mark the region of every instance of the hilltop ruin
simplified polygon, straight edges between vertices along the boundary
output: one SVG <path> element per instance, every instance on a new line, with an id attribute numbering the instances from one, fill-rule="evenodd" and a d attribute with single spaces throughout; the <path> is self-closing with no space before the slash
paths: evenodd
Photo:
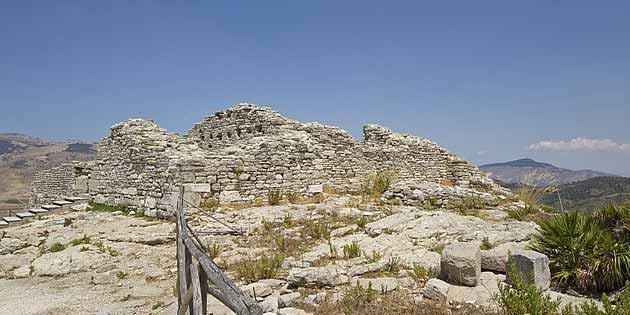
<path id="1" fill-rule="evenodd" d="M 39 204 L 64 195 L 87 194 L 93 201 L 145 209 L 147 216 L 171 216 L 177 197 L 177 185 L 184 183 L 189 200 L 198 204 L 203 198 L 216 197 L 222 202 L 250 201 L 259 196 L 263 196 L 271 189 L 310 195 L 322 192 L 324 186 L 343 192 L 356 192 L 366 175 L 385 170 L 396 172 L 399 182 L 443 184 L 473 192 L 479 191 L 502 192 L 500 188 L 474 166 L 427 139 L 411 135 L 395 133 L 380 125 L 367 125 L 363 127 L 364 138 L 362 142 L 356 141 L 346 130 L 317 123 L 304 123 L 284 117 L 270 108 L 247 104 L 239 104 L 204 119 L 183 136 L 168 132 L 150 120 L 133 119 L 112 126 L 110 135 L 98 142 L 96 161 L 69 164 L 39 173 L 32 184 L 32 203 Z"/>

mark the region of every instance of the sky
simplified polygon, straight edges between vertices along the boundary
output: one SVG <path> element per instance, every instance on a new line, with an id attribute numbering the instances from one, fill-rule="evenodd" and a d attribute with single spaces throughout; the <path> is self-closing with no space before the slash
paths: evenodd
<path id="1" fill-rule="evenodd" d="M 630 1 L 208 1 L 0 1 L 0 132 L 17 132 L 45 138 L 95 141 L 108 135 L 109 126 L 129 118 L 149 118 L 170 131 L 184 133 L 204 117 L 243 101 L 268 106 L 291 118 L 339 126 L 360 139 L 364 123 L 378 123 L 397 131 L 428 138 L 477 165 L 528 157 L 573 169 L 594 169 L 630 177 Z"/>

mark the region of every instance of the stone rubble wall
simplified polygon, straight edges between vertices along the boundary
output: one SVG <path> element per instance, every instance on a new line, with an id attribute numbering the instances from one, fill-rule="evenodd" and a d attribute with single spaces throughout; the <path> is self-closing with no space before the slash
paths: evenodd
<path id="1" fill-rule="evenodd" d="M 386 203 L 401 204 L 411 206 L 428 206 L 445 208 L 450 202 L 462 200 L 469 197 L 476 197 L 488 203 L 494 203 L 498 201 L 496 194 L 493 194 L 465 187 L 457 186 L 447 186 L 436 183 L 428 182 L 400 181 L 395 183 L 382 195 L 381 200 Z"/>
<path id="2" fill-rule="evenodd" d="M 50 169 L 40 171 L 35 174 L 31 186 L 31 195 L 30 204 L 42 204 L 49 203 L 62 197 L 68 197 L 75 194 L 75 182 L 78 175 L 77 171 L 75 168 L 75 163 L 65 163 L 61 165 Z"/>
<path id="3" fill-rule="evenodd" d="M 496 185 L 474 166 L 456 157 L 429 140 L 414 136 L 398 134 L 378 125 L 367 125 L 364 129 L 364 142 L 358 142 L 345 130 L 316 123 L 304 123 L 284 117 L 268 108 L 247 104 L 240 104 L 214 115 L 197 124 L 183 137 L 168 132 L 151 121 L 134 119 L 112 126 L 110 135 L 97 144 L 97 160 L 81 165 L 81 174 L 75 174 L 74 186 L 78 192 L 89 194 L 95 202 L 124 205 L 145 210 L 145 214 L 155 216 L 168 216 L 173 212 L 178 196 L 179 183 L 185 184 L 185 198 L 197 206 L 203 198 L 218 197 L 222 202 L 245 201 L 266 195 L 271 188 L 278 188 L 285 192 L 308 194 L 321 192 L 323 184 L 343 192 L 358 191 L 365 176 L 375 172 L 386 170 L 395 172 L 400 180 L 414 180 L 420 182 L 447 182 L 463 187 L 478 185 L 498 189 Z M 49 187 L 38 182 L 34 184 L 34 192 L 48 191 Z M 61 191 L 70 186 L 63 186 L 53 188 Z"/>

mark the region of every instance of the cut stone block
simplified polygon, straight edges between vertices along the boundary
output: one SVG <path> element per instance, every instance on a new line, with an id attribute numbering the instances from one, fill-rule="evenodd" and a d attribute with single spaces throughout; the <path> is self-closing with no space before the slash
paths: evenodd
<path id="1" fill-rule="evenodd" d="M 547 290 L 550 286 L 550 280 L 551 278 L 549 266 L 549 260 L 547 256 L 538 252 L 529 250 L 522 250 L 510 255 L 516 271 L 521 274 L 525 283 L 532 283 L 542 290 Z M 511 284 L 511 271 L 509 267 L 509 261 L 506 267 L 507 273 L 507 282 Z"/>
<path id="2" fill-rule="evenodd" d="M 44 209 L 38 208 L 32 208 L 34 209 L 29 209 L 29 213 L 30 212 L 37 215 L 44 214 L 48 213 L 49 211 Z"/>
<path id="3" fill-rule="evenodd" d="M 316 185 L 309 185 L 307 188 L 307 192 L 311 194 L 322 193 L 323 191 L 323 186 L 322 184 L 318 184 Z"/>
<path id="4" fill-rule="evenodd" d="M 471 286 L 476 286 L 479 282 L 481 271 L 481 252 L 478 243 L 464 243 L 458 242 L 448 245 L 444 250 L 441 257 L 441 266 L 442 278 L 452 284 Z"/>
<path id="5" fill-rule="evenodd" d="M 59 206 L 63 206 L 67 205 L 72 204 L 72 202 L 64 200 L 59 200 L 51 202 L 55 205 Z"/>
<path id="6" fill-rule="evenodd" d="M 521 250 L 525 250 L 526 243 L 523 242 L 517 243 L 510 242 L 501 244 L 496 247 L 489 250 L 481 250 L 482 258 L 482 270 L 487 271 L 497 272 L 504 273 L 506 272 L 505 268 L 508 261 L 509 253 L 515 253 Z"/>
<path id="7" fill-rule="evenodd" d="M 211 192 L 211 185 L 206 183 L 201 183 L 197 184 L 185 184 L 184 186 L 185 192 L 207 193 Z"/>
<path id="8" fill-rule="evenodd" d="M 22 220 L 18 217 L 4 217 L 3 220 L 9 223 L 21 222 Z"/>
<path id="9" fill-rule="evenodd" d="M 88 199 L 81 197 L 80 197 L 65 197 L 64 199 L 71 202 L 84 201 Z"/>
<path id="10" fill-rule="evenodd" d="M 17 217 L 23 219 L 28 218 L 35 217 L 35 214 L 34 214 L 30 212 L 21 212 L 16 214 Z"/>
<path id="11" fill-rule="evenodd" d="M 0 220 L 0 227 L 5 227 L 9 225 L 9 223 L 3 220 Z"/>
<path id="12" fill-rule="evenodd" d="M 41 205 L 40 207 L 47 210 L 53 210 L 61 208 L 60 206 L 51 204 L 46 204 L 48 205 Z"/>

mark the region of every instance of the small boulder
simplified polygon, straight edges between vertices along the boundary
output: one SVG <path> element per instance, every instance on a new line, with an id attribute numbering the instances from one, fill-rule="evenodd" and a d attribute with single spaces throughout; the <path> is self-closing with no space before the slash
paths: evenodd
<path id="1" fill-rule="evenodd" d="M 511 258 L 514 265 L 514 270 L 521 274 L 525 283 L 533 283 L 541 290 L 547 290 L 550 286 L 550 280 L 551 278 L 549 266 L 549 260 L 547 256 L 541 253 L 529 250 L 524 250 L 511 254 Z M 511 277 L 513 276 L 509 266 L 509 261 L 506 266 L 507 274 L 507 282 L 512 283 Z"/>
<path id="2" fill-rule="evenodd" d="M 458 285 L 475 286 L 478 284 L 481 272 L 481 252 L 477 243 L 466 243 L 458 242 L 448 245 L 444 250 L 441 257 L 441 267 L 442 277 L 450 283 Z"/>
<path id="3" fill-rule="evenodd" d="M 252 283 L 245 286 L 241 288 L 242 291 L 247 294 L 251 297 L 266 297 L 272 294 L 274 292 L 269 284 L 260 282 L 255 282 L 257 283 Z"/>
<path id="4" fill-rule="evenodd" d="M 330 265 L 323 267 L 295 268 L 291 269 L 287 278 L 288 283 L 292 287 L 306 286 L 307 287 L 333 287 L 341 284 L 348 283 L 349 279 L 345 274 L 345 270 L 336 266 Z"/>
<path id="5" fill-rule="evenodd" d="M 292 292 L 294 293 L 290 293 L 284 294 L 279 296 L 279 307 L 288 307 L 294 301 L 300 298 L 301 297 L 301 293 L 297 292 Z"/>
<path id="6" fill-rule="evenodd" d="M 260 304 L 264 312 L 270 312 L 274 313 L 278 311 L 279 307 L 279 300 L 278 295 L 273 294 L 266 297 Z"/>
<path id="7" fill-rule="evenodd" d="M 446 282 L 436 278 L 433 278 L 428 280 L 425 286 L 422 294 L 426 298 L 443 303 L 447 302 L 447 297 L 450 286 L 451 285 Z"/>

